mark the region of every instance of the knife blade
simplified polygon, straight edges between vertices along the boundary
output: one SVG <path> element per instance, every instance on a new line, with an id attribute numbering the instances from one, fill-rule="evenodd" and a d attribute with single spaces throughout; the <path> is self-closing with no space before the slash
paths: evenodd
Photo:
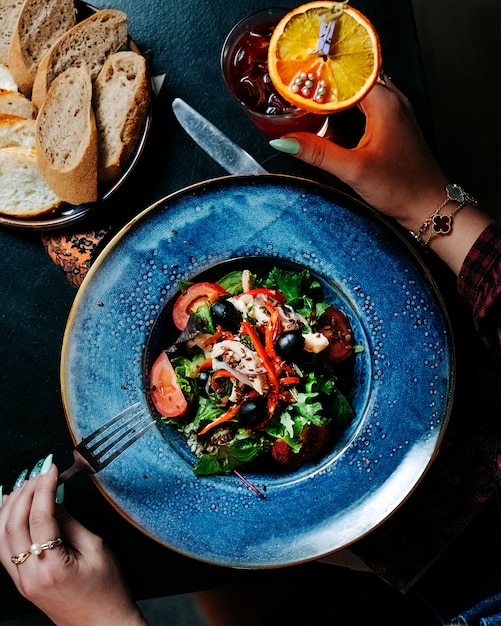
<path id="1" fill-rule="evenodd" d="M 172 105 L 173 111 L 179 123 L 192 139 L 210 156 L 230 174 L 245 174 L 256 175 L 270 173 L 242 148 L 236 144 L 215 126 L 180 98 L 174 98 Z"/>

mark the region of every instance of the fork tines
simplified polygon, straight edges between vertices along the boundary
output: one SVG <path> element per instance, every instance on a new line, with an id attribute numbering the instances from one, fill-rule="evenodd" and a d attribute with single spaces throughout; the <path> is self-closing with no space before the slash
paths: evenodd
<path id="1" fill-rule="evenodd" d="M 96 471 L 103 469 L 140 437 L 155 423 L 149 412 L 142 407 L 141 403 L 137 402 L 120 413 L 90 435 L 85 438 L 77 445 L 76 450 L 89 461 Z"/>

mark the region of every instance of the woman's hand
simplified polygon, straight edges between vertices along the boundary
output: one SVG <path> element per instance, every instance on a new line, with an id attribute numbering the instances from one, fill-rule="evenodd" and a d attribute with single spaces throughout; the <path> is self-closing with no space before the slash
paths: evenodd
<path id="1" fill-rule="evenodd" d="M 351 149 L 344 148 L 327 139 L 308 133 L 295 133 L 286 136 L 298 140 L 298 158 L 333 174 L 351 187 L 369 204 L 383 213 L 394 218 L 409 230 L 417 230 L 422 223 L 443 200 L 445 187 L 448 181 L 433 157 L 422 135 L 409 102 L 389 80 L 386 86 L 376 85 L 359 105 L 366 118 L 365 131 L 358 145 Z"/>
<path id="2" fill-rule="evenodd" d="M 429 149 L 419 128 L 409 101 L 387 78 L 385 85 L 376 84 L 359 106 L 366 117 L 365 131 L 358 145 L 351 149 L 344 148 L 325 138 L 309 133 L 293 133 L 270 143 L 276 148 L 295 155 L 300 159 L 331 173 L 348 185 L 369 204 L 387 216 L 395 218 L 405 229 L 416 232 L 443 202 L 446 196 L 445 188 L 448 180 Z M 430 241 L 430 247 L 457 273 L 466 254 L 480 233 L 492 220 L 480 210 L 467 206 L 454 216 L 454 227 L 450 235 L 433 237 Z"/>
<path id="3" fill-rule="evenodd" d="M 3 499 L 0 515 L 0 560 L 12 578 L 20 593 L 34 604 L 59 626 L 104 625 L 146 625 L 122 578 L 114 557 L 100 538 L 90 532 L 68 514 L 63 507 L 55 504 L 55 498 L 58 474 L 55 466 L 51 462 L 53 457 L 48 457 L 40 474 L 23 482 L 21 486 Z M 62 538 L 62 543 L 37 555 L 29 552 L 31 544 L 43 544 L 58 538 Z M 11 561 L 11 556 L 19 555 L 27 551 L 30 555 L 18 566 Z"/>

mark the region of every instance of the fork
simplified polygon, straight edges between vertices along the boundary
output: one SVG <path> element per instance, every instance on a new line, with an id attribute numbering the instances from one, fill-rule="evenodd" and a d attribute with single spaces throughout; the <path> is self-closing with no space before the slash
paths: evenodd
<path id="1" fill-rule="evenodd" d="M 116 415 L 101 427 L 83 439 L 73 450 L 74 464 L 60 474 L 58 484 L 62 483 L 79 471 L 85 471 L 92 474 L 96 473 L 103 469 L 146 432 L 155 422 L 150 413 L 137 402 Z"/>

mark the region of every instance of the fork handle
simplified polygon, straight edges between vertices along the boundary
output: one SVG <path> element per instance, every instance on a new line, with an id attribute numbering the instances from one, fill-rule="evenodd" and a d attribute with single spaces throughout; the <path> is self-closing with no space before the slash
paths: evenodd
<path id="1" fill-rule="evenodd" d="M 65 482 L 72 476 L 80 470 L 76 467 L 76 464 L 73 464 L 73 465 L 60 474 L 59 475 L 57 484 L 59 485 Z"/>
<path id="2" fill-rule="evenodd" d="M 61 473 L 59 474 L 58 481 L 58 485 L 63 483 L 75 474 L 79 472 L 84 470 L 92 474 L 96 473 L 94 469 L 79 452 L 78 450 L 74 449 L 73 452 L 74 458 L 74 462 L 71 466 Z"/>

